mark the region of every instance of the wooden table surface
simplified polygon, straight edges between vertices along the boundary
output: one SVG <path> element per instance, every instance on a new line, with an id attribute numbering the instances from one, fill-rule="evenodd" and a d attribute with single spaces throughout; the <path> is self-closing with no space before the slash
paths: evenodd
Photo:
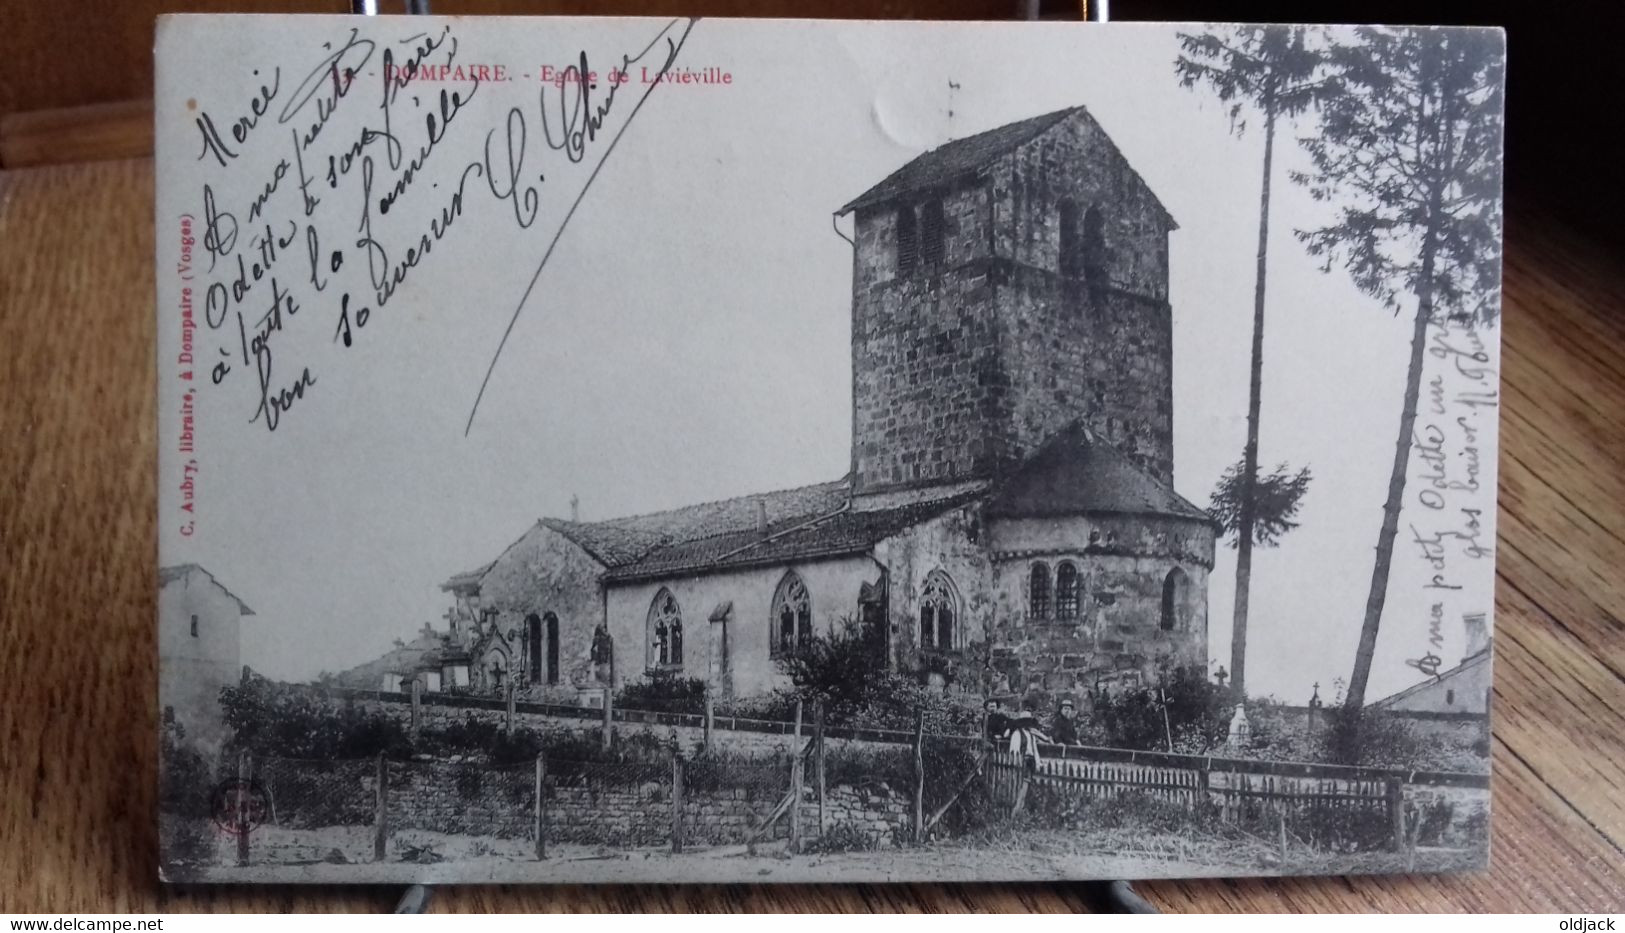
<path id="1" fill-rule="evenodd" d="M 0 171 L 0 613 L 0 912 L 388 910 L 400 891 L 386 888 L 165 888 L 156 881 L 155 418 L 153 186 L 150 160 L 131 160 Z M 1470 876 L 1225 880 L 1146 883 L 1138 888 L 1164 911 L 1621 911 L 1625 905 L 1625 487 L 1625 263 L 1537 214 L 1513 212 L 1508 223 L 1495 689 L 1492 869 Z M 1008 885 L 588 887 L 461 887 L 437 893 L 436 911 L 664 910 L 765 911 L 1073 911 L 1087 908 L 1077 885 Z"/>

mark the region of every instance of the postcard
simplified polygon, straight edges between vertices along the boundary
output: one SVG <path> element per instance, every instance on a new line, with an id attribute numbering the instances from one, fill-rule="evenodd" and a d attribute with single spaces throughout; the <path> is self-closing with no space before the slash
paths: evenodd
<path id="1" fill-rule="evenodd" d="M 1487 864 L 1499 348 L 1503 34 L 1486 28 L 191 15 L 161 18 L 155 58 L 162 873 L 170 881 L 289 883 L 966 881 L 1462 871 Z"/>

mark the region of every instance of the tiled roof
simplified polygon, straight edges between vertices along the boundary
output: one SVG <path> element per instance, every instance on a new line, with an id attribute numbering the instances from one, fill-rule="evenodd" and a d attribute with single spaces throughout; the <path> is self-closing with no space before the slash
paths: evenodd
<path id="1" fill-rule="evenodd" d="M 1092 436 L 1081 424 L 1074 424 L 1048 441 L 1003 483 L 990 501 L 989 514 L 996 517 L 1038 517 L 1096 512 L 1165 515 L 1212 521 L 1211 516 L 1178 494 L 1173 488 L 1137 466 L 1113 446 Z"/>
<path id="2" fill-rule="evenodd" d="M 195 571 L 204 575 L 209 581 L 237 603 L 242 616 L 256 615 L 249 606 L 222 584 L 210 573 L 200 565 L 192 563 L 160 568 L 158 573 L 159 585 L 160 589 L 175 581 L 183 578 L 190 573 Z"/>
<path id="3" fill-rule="evenodd" d="M 441 589 L 447 591 L 477 585 L 497 561 L 493 560 L 476 569 L 454 575 L 441 585 Z"/>
<path id="4" fill-rule="evenodd" d="M 1437 685 L 1448 679 L 1458 676 L 1489 661 L 1491 656 L 1491 647 L 1486 647 L 1465 658 L 1455 667 L 1438 673 L 1430 678 L 1391 695 L 1367 704 L 1368 709 L 1386 709 L 1423 690 Z"/>
<path id="5" fill-rule="evenodd" d="M 380 681 L 385 673 L 408 674 L 421 667 L 424 660 L 442 648 L 444 643 L 440 635 L 426 628 L 409 642 L 399 643 L 380 657 L 348 669 L 336 676 L 333 681 L 340 686 L 362 689 L 377 689 Z"/>
<path id="6" fill-rule="evenodd" d="M 690 544 L 704 550 L 706 541 L 745 532 L 758 537 L 758 509 L 765 507 L 769 528 L 780 528 L 835 511 L 846 502 L 850 486 L 846 478 L 837 481 L 721 500 L 665 511 L 595 522 L 574 522 L 544 517 L 542 524 L 575 542 L 611 570 L 637 562 L 657 549 Z"/>
<path id="7" fill-rule="evenodd" d="M 841 208 L 839 215 L 873 204 L 885 201 L 904 193 L 950 182 L 985 165 L 993 159 L 1036 137 L 1083 107 L 1074 107 L 1015 122 L 944 144 L 917 157 Z"/>
<path id="8" fill-rule="evenodd" d="M 642 560 L 616 568 L 605 575 L 606 582 L 621 582 L 748 566 L 779 564 L 800 560 L 861 553 L 894 534 L 980 496 L 980 489 L 884 509 L 858 510 L 846 508 L 800 521 L 788 521 L 769 527 L 766 537 L 754 528 L 654 550 Z"/>

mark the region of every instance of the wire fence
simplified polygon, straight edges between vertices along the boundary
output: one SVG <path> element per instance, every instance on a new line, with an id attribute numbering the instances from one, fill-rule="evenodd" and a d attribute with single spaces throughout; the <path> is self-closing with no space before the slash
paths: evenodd
<path id="1" fill-rule="evenodd" d="M 208 814 L 234 844 L 238 864 L 278 864 L 314 861 L 434 861 L 446 857 L 548 858 L 552 848 L 583 846 L 604 850 L 686 850 L 786 841 L 792 851 L 833 851 L 924 842 L 966 834 L 1019 816 L 1027 824 L 1066 830 L 1129 817 L 1159 831 L 1224 826 L 1338 852 L 1401 847 L 1422 819 L 1405 799 L 1405 781 L 1398 777 L 1329 777 L 1312 766 L 1271 766 L 1286 773 L 1241 772 L 1227 759 L 1074 747 L 1019 753 L 982 735 L 935 734 L 920 714 L 913 730 L 876 739 L 832 738 L 815 723 L 807 732 L 797 725 L 777 752 L 753 753 L 693 744 L 642 733 L 603 747 L 567 737 L 529 760 L 493 761 L 485 757 L 324 759 L 243 756 L 220 767 Z M 1448 824 L 1447 803 L 1436 803 L 1431 820 Z M 1441 783 L 1444 790 L 1478 793 L 1478 785 Z"/>

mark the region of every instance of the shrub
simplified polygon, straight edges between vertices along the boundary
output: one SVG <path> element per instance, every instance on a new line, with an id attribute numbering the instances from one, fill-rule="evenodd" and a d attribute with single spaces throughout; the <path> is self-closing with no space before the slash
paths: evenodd
<path id="1" fill-rule="evenodd" d="M 210 820 L 210 771 L 202 756 L 185 738 L 184 727 L 170 719 L 165 719 L 160 736 L 160 769 L 158 795 L 159 799 L 161 848 L 165 869 L 180 878 L 189 867 L 207 865 L 214 861 L 216 849 L 214 832 Z"/>
<path id="2" fill-rule="evenodd" d="M 1320 736 L 1320 756 L 1322 760 L 1338 764 L 1380 767 L 1413 767 L 1422 754 L 1423 748 L 1410 723 L 1386 713 L 1367 709 L 1351 711 L 1340 705 L 1326 708 L 1327 726 Z"/>
<path id="3" fill-rule="evenodd" d="M 822 854 L 874 850 L 877 840 L 861 827 L 849 822 L 841 822 L 829 828 L 827 832 L 805 845 L 804 850 L 809 853 Z"/>
<path id="4" fill-rule="evenodd" d="M 1417 845 L 1432 846 L 1439 845 L 1449 827 L 1454 816 L 1455 807 L 1450 801 L 1441 799 L 1423 806 L 1418 816 L 1418 826 L 1416 834 Z"/>
<path id="5" fill-rule="evenodd" d="M 253 677 L 236 686 L 222 689 L 221 701 L 226 721 L 235 733 L 230 747 L 264 755 L 314 759 L 363 758 L 384 754 L 398 759 L 411 753 L 410 740 L 405 726 L 383 714 L 348 708 L 334 711 L 308 690 Z"/>
<path id="6" fill-rule="evenodd" d="M 1170 733 L 1178 739 L 1179 751 L 1201 754 L 1222 743 L 1227 736 L 1231 701 L 1227 690 L 1208 681 L 1203 671 L 1194 665 L 1162 670 L 1155 684 L 1110 693 L 1102 691 L 1093 696 L 1095 715 L 1103 731 L 1106 744 L 1114 747 L 1142 750 L 1167 750 Z"/>
<path id="7" fill-rule="evenodd" d="M 647 680 L 627 684 L 615 694 L 614 703 L 616 707 L 657 712 L 697 714 L 703 712 L 706 686 L 703 680 L 683 677 L 670 671 L 657 670 L 652 672 Z"/>
<path id="8" fill-rule="evenodd" d="M 185 739 L 184 727 L 170 719 L 162 723 L 160 739 L 160 775 L 158 795 L 160 812 L 185 817 L 208 818 L 210 814 L 211 770 L 195 747 Z"/>
<path id="9" fill-rule="evenodd" d="M 1130 791 L 1107 797 L 1095 797 L 1067 790 L 1042 781 L 1030 784 L 1023 819 L 1046 828 L 1093 830 L 1127 830 L 1162 833 L 1176 833 L 1195 828 L 1213 831 L 1219 828 L 1217 809 L 1210 805 L 1199 806 L 1194 810 L 1184 804 L 1155 797 L 1143 792 Z"/>

